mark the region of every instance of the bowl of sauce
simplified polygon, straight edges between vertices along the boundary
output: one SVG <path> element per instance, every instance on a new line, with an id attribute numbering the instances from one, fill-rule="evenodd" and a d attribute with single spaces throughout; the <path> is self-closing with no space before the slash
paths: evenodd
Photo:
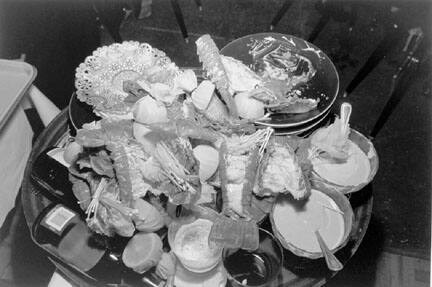
<path id="1" fill-rule="evenodd" d="M 192 272 L 199 273 L 207 272 L 216 267 L 221 260 L 222 248 L 214 244 L 209 243 L 209 236 L 213 222 L 207 219 L 199 218 L 190 223 L 185 224 L 173 223 L 170 226 L 168 232 L 168 238 L 170 246 L 176 256 L 185 268 Z"/>
<path id="2" fill-rule="evenodd" d="M 349 239 L 354 219 L 353 210 L 346 196 L 334 190 L 322 190 L 312 189 L 309 197 L 304 200 L 296 200 L 290 194 L 278 196 L 270 215 L 270 219 L 274 235 L 281 243 L 283 247 L 298 256 L 314 259 L 323 257 L 318 241 L 314 232 L 318 230 L 330 250 L 334 252 L 345 246 Z"/>
<path id="3" fill-rule="evenodd" d="M 348 152 L 349 155 L 346 161 L 339 163 L 326 161 L 325 159 L 317 158 L 311 161 L 313 170 L 311 174 L 311 182 L 312 186 L 320 190 L 329 190 L 334 189 L 342 193 L 346 194 L 358 191 L 360 190 L 372 181 L 378 170 L 378 155 L 371 141 L 359 132 L 353 129 L 352 128 L 349 135 Z"/>

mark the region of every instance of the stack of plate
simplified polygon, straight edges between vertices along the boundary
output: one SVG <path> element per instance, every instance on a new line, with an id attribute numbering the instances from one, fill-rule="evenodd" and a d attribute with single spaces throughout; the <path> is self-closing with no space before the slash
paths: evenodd
<path id="1" fill-rule="evenodd" d="M 310 60 L 313 66 L 317 71 L 310 81 L 302 86 L 302 98 L 314 99 L 319 101 L 316 109 L 305 113 L 297 114 L 273 114 L 267 119 L 263 121 L 257 121 L 257 125 L 273 127 L 278 135 L 299 135 L 304 134 L 325 123 L 328 118 L 329 112 L 337 97 L 339 86 L 339 77 L 336 69 L 334 65 L 327 55 L 321 50 L 312 44 L 302 39 L 293 36 L 276 33 L 260 33 L 242 37 L 231 42 L 221 49 L 221 54 L 232 57 L 241 61 L 253 69 L 257 59 L 252 55 L 252 47 L 257 47 L 257 43 L 264 52 L 259 55 L 260 59 L 273 51 L 279 46 L 283 46 L 285 49 L 302 56 Z"/>
<path id="2" fill-rule="evenodd" d="M 305 120 L 300 122 L 288 123 L 289 122 L 283 123 L 279 123 L 281 124 L 270 122 L 257 122 L 259 125 L 272 127 L 277 135 L 306 135 L 318 128 L 325 125 L 329 122 L 331 118 L 330 111 L 328 110 L 321 114 L 316 117 Z"/>

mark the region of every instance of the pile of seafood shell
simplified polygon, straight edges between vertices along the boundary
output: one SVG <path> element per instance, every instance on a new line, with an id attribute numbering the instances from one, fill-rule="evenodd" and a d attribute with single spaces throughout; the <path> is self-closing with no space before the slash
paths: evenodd
<path id="1" fill-rule="evenodd" d="M 222 56 L 210 36 L 204 35 L 196 41 L 198 55 L 207 78 L 199 82 L 193 70 L 179 70 L 171 84 L 160 84 L 157 79 L 164 76 L 159 71 L 157 76 L 123 82 L 123 90 L 129 94 L 125 100 L 132 110 L 131 118 L 107 117 L 97 122 L 89 123 L 78 130 L 73 142 L 66 149 L 67 160 L 70 164 L 70 179 L 73 183 L 73 191 L 82 209 L 86 212 L 88 225 L 93 231 L 109 236 L 119 235 L 129 237 L 144 233 L 152 234 L 183 216 L 178 207 L 191 211 L 198 217 L 210 218 L 214 223 L 209 239 L 219 245 L 252 249 L 258 246 L 258 223 L 270 212 L 276 195 L 289 193 L 296 199 L 306 198 L 310 191 L 310 169 L 307 152 L 301 151 L 301 139 L 290 137 L 277 137 L 272 128 L 258 128 L 252 121 L 264 115 L 261 107 L 267 104 L 259 98 L 277 98 L 276 93 L 266 86 L 261 77 L 237 60 Z M 157 270 L 163 270 L 163 278 L 171 274 L 167 266 L 172 266 L 172 256 L 165 252 L 153 252 L 159 258 L 152 258 L 146 268 L 131 267 L 141 273 L 160 263 Z M 152 244 L 160 249 L 162 244 Z"/>

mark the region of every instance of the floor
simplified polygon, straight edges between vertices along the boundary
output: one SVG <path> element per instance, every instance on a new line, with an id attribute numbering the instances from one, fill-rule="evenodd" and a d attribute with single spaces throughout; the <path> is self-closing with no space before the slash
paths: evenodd
<path id="1" fill-rule="evenodd" d="M 431 74 L 430 63 L 431 51 L 425 52 L 430 62 L 424 61 L 416 72 L 401 101 L 373 141 L 380 157 L 380 168 L 373 182 L 374 198 L 373 216 L 365 238 L 358 251 L 345 267 L 328 285 L 333 287 L 346 286 L 429 286 L 430 275 L 431 211 L 430 196 L 431 186 Z M 352 5 L 344 5 L 341 16 L 331 20 L 323 28 L 314 43 L 330 56 L 339 71 L 341 91 L 338 102 L 347 101 L 353 104 L 352 124 L 360 131 L 366 134 L 370 132 L 389 97 L 392 76 L 402 60 L 401 52 L 405 37 L 396 45 L 387 56 L 347 98 L 341 97 L 345 88 L 384 36 L 383 19 L 377 11 L 397 11 L 400 15 L 400 25 L 405 29 L 421 26 L 429 40 L 431 21 L 431 5 L 426 1 L 383 1 L 383 2 L 383 3 L 351 1 Z M 131 16 L 122 25 L 120 33 L 124 40 L 134 40 L 148 43 L 162 50 L 180 66 L 198 66 L 194 41 L 202 34 L 209 33 L 220 48 L 232 40 L 244 35 L 268 31 L 272 19 L 285 0 L 202 0 L 203 11 L 198 10 L 194 0 L 179 0 L 189 34 L 189 44 L 184 41 L 177 25 L 169 0 L 158 0 L 153 3 L 153 15 L 140 21 Z M 47 264 L 41 251 L 37 250 L 29 240 L 22 216 L 17 216 L 13 237 L 6 248 L 0 248 L 0 263 L 4 253 L 13 253 L 13 263 L 3 277 L 23 286 L 42 286 L 46 284 L 50 269 L 37 267 Z M 273 31 L 293 35 L 307 39 L 317 23 L 320 15 L 313 0 L 293 0 L 292 5 Z M 349 15 L 353 8 L 357 10 L 357 18 L 353 25 L 346 22 L 350 17 L 343 17 L 344 13 Z M 112 40 L 105 31 L 101 33 L 102 43 L 109 44 Z M 11 229 L 3 226 L 0 234 L 8 234 Z"/>

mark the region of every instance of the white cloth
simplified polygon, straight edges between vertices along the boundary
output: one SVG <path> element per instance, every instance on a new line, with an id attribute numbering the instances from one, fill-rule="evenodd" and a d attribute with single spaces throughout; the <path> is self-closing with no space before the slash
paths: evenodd
<path id="1" fill-rule="evenodd" d="M 61 112 L 60 109 L 53 104 L 36 86 L 32 85 L 31 85 L 28 91 L 28 94 L 40 117 L 44 125 L 45 126 L 46 126 Z"/>
<path id="2" fill-rule="evenodd" d="M 21 184 L 28 157 L 32 148 L 32 142 L 33 132 L 25 114 L 21 106 L 18 106 L 0 131 L 0 156 L 1 160 L 0 169 L 0 226 L 2 225 L 8 212 L 13 208 L 16 197 Z"/>

